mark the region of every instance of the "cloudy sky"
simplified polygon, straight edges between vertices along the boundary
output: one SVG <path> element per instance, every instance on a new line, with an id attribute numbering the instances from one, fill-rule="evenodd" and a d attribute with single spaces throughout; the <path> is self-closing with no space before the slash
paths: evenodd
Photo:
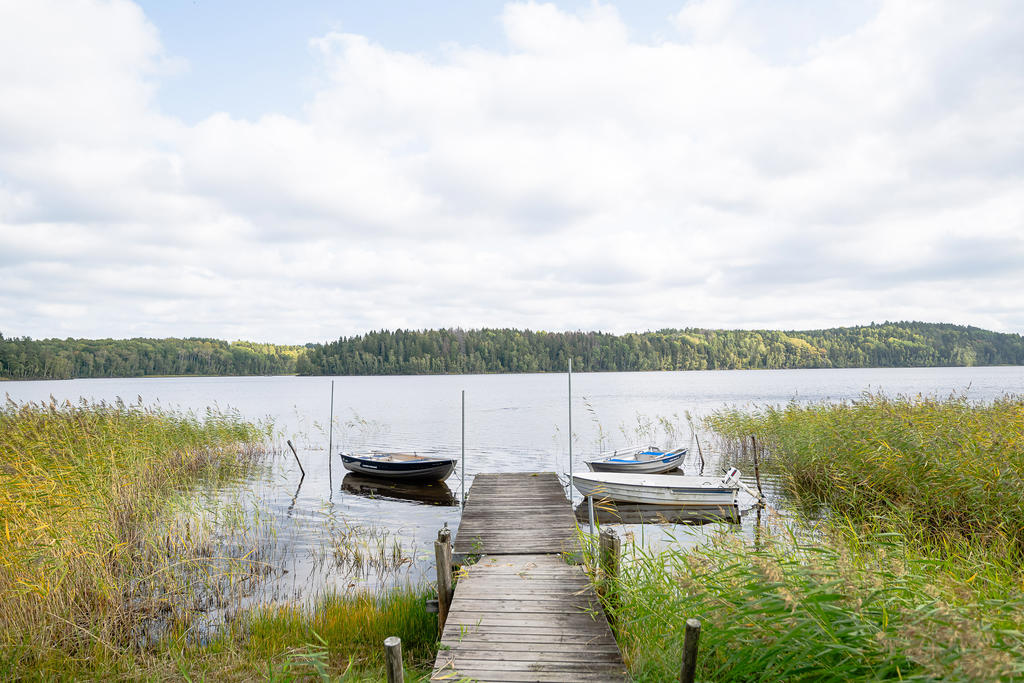
<path id="1" fill-rule="evenodd" d="M 294 343 L 328 340 L 373 329 L 500 326 L 624 332 L 683 326 L 802 329 L 909 319 L 967 324 L 1024 333 L 1024 5 L 1016 1 L 909 0 L 820 3 L 729 0 L 633 2 L 350 2 L 51 0 L 0 0 L 0 332 L 8 336 L 59 337 L 198 336 Z"/>

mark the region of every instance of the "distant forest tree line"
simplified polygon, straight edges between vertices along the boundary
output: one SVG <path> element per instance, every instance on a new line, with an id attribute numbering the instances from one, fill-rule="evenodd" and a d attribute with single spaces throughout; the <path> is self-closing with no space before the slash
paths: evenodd
<path id="1" fill-rule="evenodd" d="M 572 356 L 574 369 L 582 372 L 679 370 L 1024 365 L 1024 337 L 1017 334 L 997 333 L 973 327 L 917 322 L 884 323 L 865 326 L 806 331 L 673 329 L 618 335 L 596 332 L 538 332 L 514 329 L 383 331 L 342 338 L 333 343 L 287 346 L 195 338 L 115 340 L 0 338 L 0 379 L 53 379 L 163 375 L 369 375 L 563 372 Z"/>
<path id="2" fill-rule="evenodd" d="M 53 339 L 5 338 L 0 333 L 0 377 L 11 379 L 58 379 L 108 377 L 131 377 L 161 375 L 261 375 L 294 374 L 298 356 L 305 351 L 304 347 L 264 344 L 240 341 L 231 343 L 219 340 L 198 338 L 176 339 Z"/>

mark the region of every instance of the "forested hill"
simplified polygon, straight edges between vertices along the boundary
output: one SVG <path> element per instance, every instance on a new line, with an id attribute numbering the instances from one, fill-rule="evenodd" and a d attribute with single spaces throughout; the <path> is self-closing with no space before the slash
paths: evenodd
<path id="1" fill-rule="evenodd" d="M 294 374 L 298 355 L 305 351 L 304 347 L 226 341 L 198 338 L 176 339 L 158 339 L 136 338 L 124 340 L 54 339 L 40 340 L 5 338 L 0 334 L 0 378 L 17 379 L 58 379 L 100 377 L 132 377 L 152 375 L 261 375 Z"/>
<path id="2" fill-rule="evenodd" d="M 685 329 L 618 335 L 595 332 L 538 332 L 509 329 L 402 331 L 385 331 L 344 338 L 332 343 L 285 346 L 195 338 L 110 340 L 5 338 L 0 334 L 0 379 L 52 379 L 162 375 L 265 375 L 269 374 L 346 375 L 535 372 L 564 372 L 571 354 L 576 371 L 609 371 L 859 367 L 908 367 L 986 365 L 1024 365 L 1024 336 L 953 325 L 909 322 L 799 332 Z"/>
<path id="3" fill-rule="evenodd" d="M 706 370 L 713 369 L 895 367 L 987 365 L 1024 365 L 1024 336 L 992 332 L 973 327 L 929 323 L 905 322 L 798 332 L 734 330 L 676 329 L 620 335 L 592 332 L 538 332 L 503 329 L 374 332 L 321 345 L 307 345 L 307 352 L 298 359 L 297 371 L 302 374 L 331 374 L 344 375 L 538 372 L 565 371 L 570 354 L 576 371 Z"/>

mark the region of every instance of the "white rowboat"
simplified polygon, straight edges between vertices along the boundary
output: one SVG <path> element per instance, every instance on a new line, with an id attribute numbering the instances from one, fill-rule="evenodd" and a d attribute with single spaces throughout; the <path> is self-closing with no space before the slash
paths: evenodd
<path id="1" fill-rule="evenodd" d="M 634 446 L 603 453 L 597 458 L 585 462 L 590 470 L 596 472 L 625 472 L 653 474 L 666 472 L 677 468 L 682 462 L 688 451 L 687 447 L 668 451 L 664 451 L 653 446 L 647 447 L 638 447 Z"/>
<path id="2" fill-rule="evenodd" d="M 733 468 L 723 477 L 689 476 L 603 472 L 577 474 L 573 478 L 574 487 L 585 497 L 604 498 L 616 501 L 658 505 L 693 506 L 736 505 L 740 487 L 738 470 Z"/>

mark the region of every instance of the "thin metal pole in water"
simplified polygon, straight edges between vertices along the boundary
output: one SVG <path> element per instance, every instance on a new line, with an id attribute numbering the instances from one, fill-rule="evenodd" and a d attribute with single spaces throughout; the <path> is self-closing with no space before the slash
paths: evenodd
<path id="1" fill-rule="evenodd" d="M 592 495 L 587 497 L 588 502 L 589 522 L 590 530 L 590 535 L 593 536 L 595 532 L 595 517 L 593 499 Z"/>
<path id="2" fill-rule="evenodd" d="M 466 500 L 465 497 L 465 390 L 462 390 L 462 430 L 461 453 L 461 483 L 460 481 L 461 491 L 460 498 L 463 510 L 464 509 Z"/>
<path id="3" fill-rule="evenodd" d="M 570 481 L 569 494 L 569 500 L 572 500 L 574 484 L 573 473 L 572 427 L 572 392 L 571 388 L 572 370 L 572 359 L 570 355 L 568 363 L 568 434 L 569 442 L 568 446 L 569 460 L 569 477 Z"/>
<path id="4" fill-rule="evenodd" d="M 328 453 L 329 475 L 330 496 L 333 496 L 333 480 L 332 463 L 333 441 L 333 413 L 334 391 L 334 380 L 331 380 L 331 387 L 330 411 L 329 426 L 329 442 Z"/>

